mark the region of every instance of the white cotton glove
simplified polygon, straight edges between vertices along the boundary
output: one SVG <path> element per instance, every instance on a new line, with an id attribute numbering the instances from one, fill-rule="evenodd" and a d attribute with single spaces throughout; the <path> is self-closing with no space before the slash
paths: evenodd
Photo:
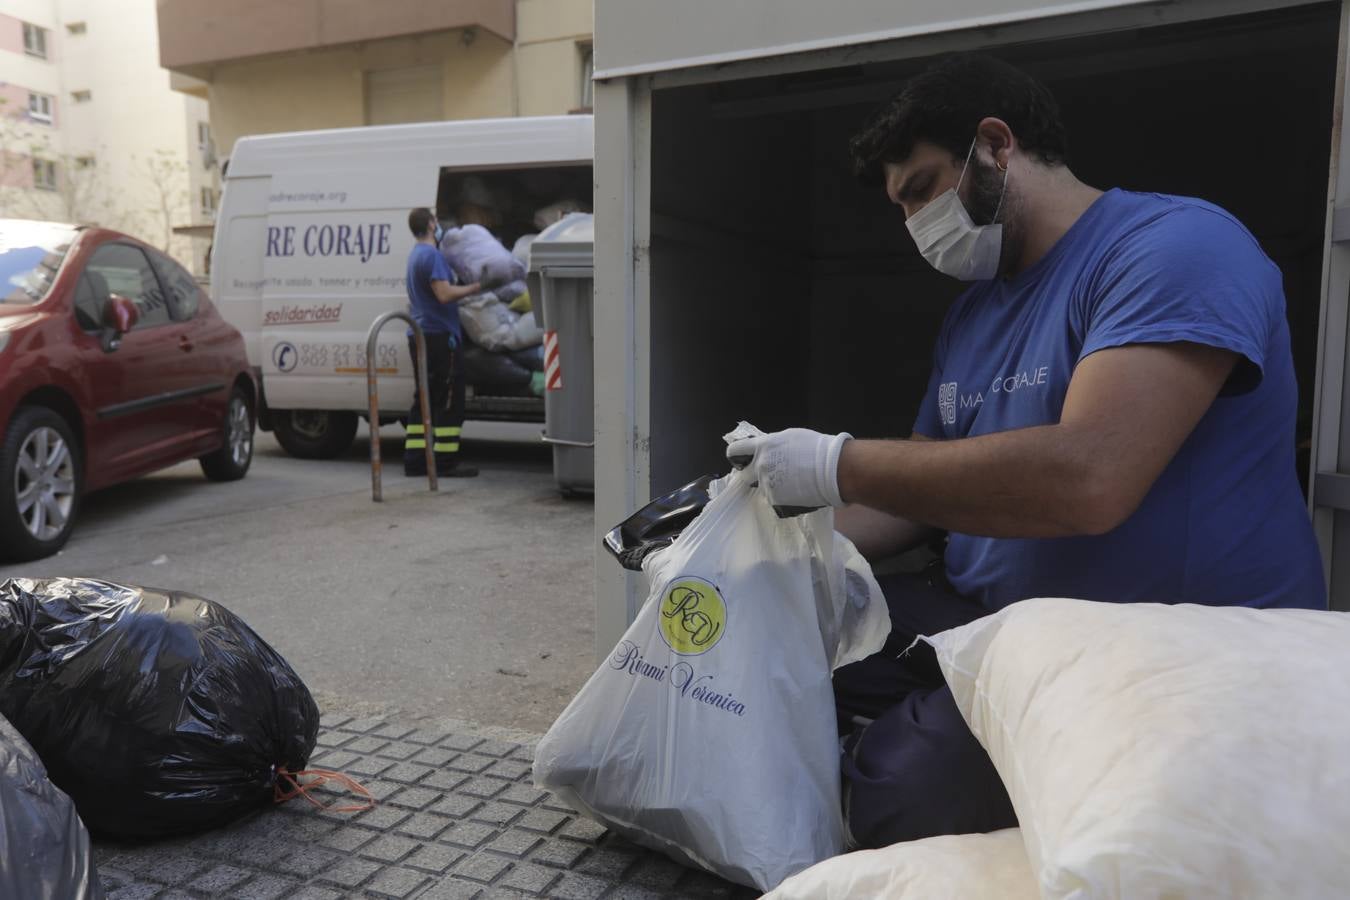
<path id="1" fill-rule="evenodd" d="M 727 458 L 738 468 L 749 468 L 774 508 L 816 509 L 827 506 L 838 507 L 844 505 L 839 491 L 837 474 L 840 455 L 844 443 L 853 437 L 847 433 L 828 435 L 802 428 L 793 428 L 773 433 L 735 440 L 728 443 Z"/>

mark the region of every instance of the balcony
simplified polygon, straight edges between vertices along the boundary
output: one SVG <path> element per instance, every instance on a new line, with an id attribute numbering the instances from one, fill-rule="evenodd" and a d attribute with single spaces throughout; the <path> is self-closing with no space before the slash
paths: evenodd
<path id="1" fill-rule="evenodd" d="M 222 0 L 157 0 L 161 65 L 171 71 L 209 80 L 212 65 L 259 56 L 332 47 L 360 42 L 464 28 L 475 28 L 495 34 L 509 42 L 515 40 L 515 0 L 384 0 L 378 4 L 363 0 Z"/>

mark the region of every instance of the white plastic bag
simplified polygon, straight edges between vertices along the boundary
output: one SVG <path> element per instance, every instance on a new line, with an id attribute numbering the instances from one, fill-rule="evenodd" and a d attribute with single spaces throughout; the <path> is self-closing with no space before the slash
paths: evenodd
<path id="1" fill-rule="evenodd" d="M 494 352 L 503 352 L 519 350 L 539 345 L 544 337 L 532 312 L 522 315 L 507 308 L 493 292 L 487 292 L 464 299 L 459 305 L 460 319 L 469 340 L 481 347 Z"/>
<path id="2" fill-rule="evenodd" d="M 879 650 L 890 628 L 884 600 L 869 567 L 848 541 L 833 532 L 832 510 L 781 520 L 745 472 L 737 472 L 713 484 L 709 504 L 672 545 L 647 557 L 643 567 L 652 591 L 630 629 L 541 741 L 535 754 L 534 779 L 581 811 L 635 841 L 762 891 L 843 849 L 838 741 L 830 676 L 833 667 Z"/>
<path id="3" fill-rule="evenodd" d="M 525 266 L 487 229 L 477 224 L 470 224 L 462 227 L 449 229 L 441 238 L 440 251 L 461 282 L 465 284 L 480 283 L 485 290 L 524 279 L 526 274 Z"/>

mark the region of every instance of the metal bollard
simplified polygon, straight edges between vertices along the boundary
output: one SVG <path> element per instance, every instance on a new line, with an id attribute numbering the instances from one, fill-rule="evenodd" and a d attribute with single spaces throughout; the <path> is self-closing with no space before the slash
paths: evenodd
<path id="1" fill-rule="evenodd" d="M 422 418 L 426 434 L 425 449 L 429 488 L 432 492 L 439 491 L 431 436 L 434 432 L 434 426 L 431 419 L 426 364 L 426 344 L 423 329 L 407 314 L 400 311 L 390 311 L 379 316 L 372 324 L 368 332 L 366 349 L 370 424 L 371 432 L 372 498 L 374 502 L 382 502 L 382 465 L 379 432 L 379 412 L 376 363 L 376 342 L 380 331 L 386 323 L 394 319 L 406 321 L 413 329 L 416 348 L 415 374 Z"/>

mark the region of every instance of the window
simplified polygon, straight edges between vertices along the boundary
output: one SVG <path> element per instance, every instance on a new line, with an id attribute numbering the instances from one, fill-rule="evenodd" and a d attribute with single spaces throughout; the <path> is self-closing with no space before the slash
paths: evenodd
<path id="1" fill-rule="evenodd" d="M 592 44 L 579 45 L 582 60 L 581 71 L 580 98 L 580 109 L 588 110 L 593 107 L 593 76 L 594 68 Z"/>
<path id="2" fill-rule="evenodd" d="M 74 299 L 75 315 L 79 327 L 88 332 L 95 332 L 100 330 L 103 312 L 103 308 L 106 303 L 108 291 L 95 288 L 96 276 L 86 270 L 80 277 L 77 283 Z"/>
<path id="3" fill-rule="evenodd" d="M 109 243 L 97 248 L 86 265 L 85 274 L 89 279 L 100 312 L 110 292 L 119 294 L 131 300 L 138 309 L 139 318 L 134 331 L 171 323 L 171 318 L 168 300 L 145 255 L 139 248 L 127 244 Z"/>
<path id="4" fill-rule="evenodd" d="M 214 216 L 216 205 L 216 195 L 214 190 L 209 187 L 204 187 L 200 189 L 201 212 L 205 216 L 210 217 Z"/>
<path id="5" fill-rule="evenodd" d="M 33 158 L 32 162 L 34 187 L 45 190 L 57 190 L 57 170 L 55 161 Z"/>
<path id="6" fill-rule="evenodd" d="M 23 23 L 23 37 L 25 54 L 42 58 L 47 58 L 47 30 L 38 26 L 28 23 Z"/>
<path id="7" fill-rule="evenodd" d="M 51 124 L 53 120 L 53 105 L 52 98 L 47 95 L 29 92 L 28 99 L 29 118 L 36 121 Z"/>
<path id="8" fill-rule="evenodd" d="M 72 92 L 72 100 L 77 103 L 82 103 L 89 102 L 92 98 L 92 94 L 90 90 L 80 90 Z"/>
<path id="9" fill-rule="evenodd" d="M 78 22 L 66 23 L 67 33 L 73 36 L 86 34 L 87 26 L 85 22 L 82 21 Z"/>
<path id="10" fill-rule="evenodd" d="M 160 279 L 167 289 L 174 319 L 182 322 L 194 317 L 199 308 L 202 291 L 195 278 L 183 267 L 166 255 L 152 251 L 150 255 Z"/>
<path id="11" fill-rule="evenodd" d="M 204 153 L 212 146 L 210 128 L 209 123 L 199 122 L 197 125 L 197 130 L 199 147 Z"/>
<path id="12" fill-rule="evenodd" d="M 76 169 L 93 169 L 96 165 L 96 158 L 92 155 L 84 155 L 75 158 Z"/>

